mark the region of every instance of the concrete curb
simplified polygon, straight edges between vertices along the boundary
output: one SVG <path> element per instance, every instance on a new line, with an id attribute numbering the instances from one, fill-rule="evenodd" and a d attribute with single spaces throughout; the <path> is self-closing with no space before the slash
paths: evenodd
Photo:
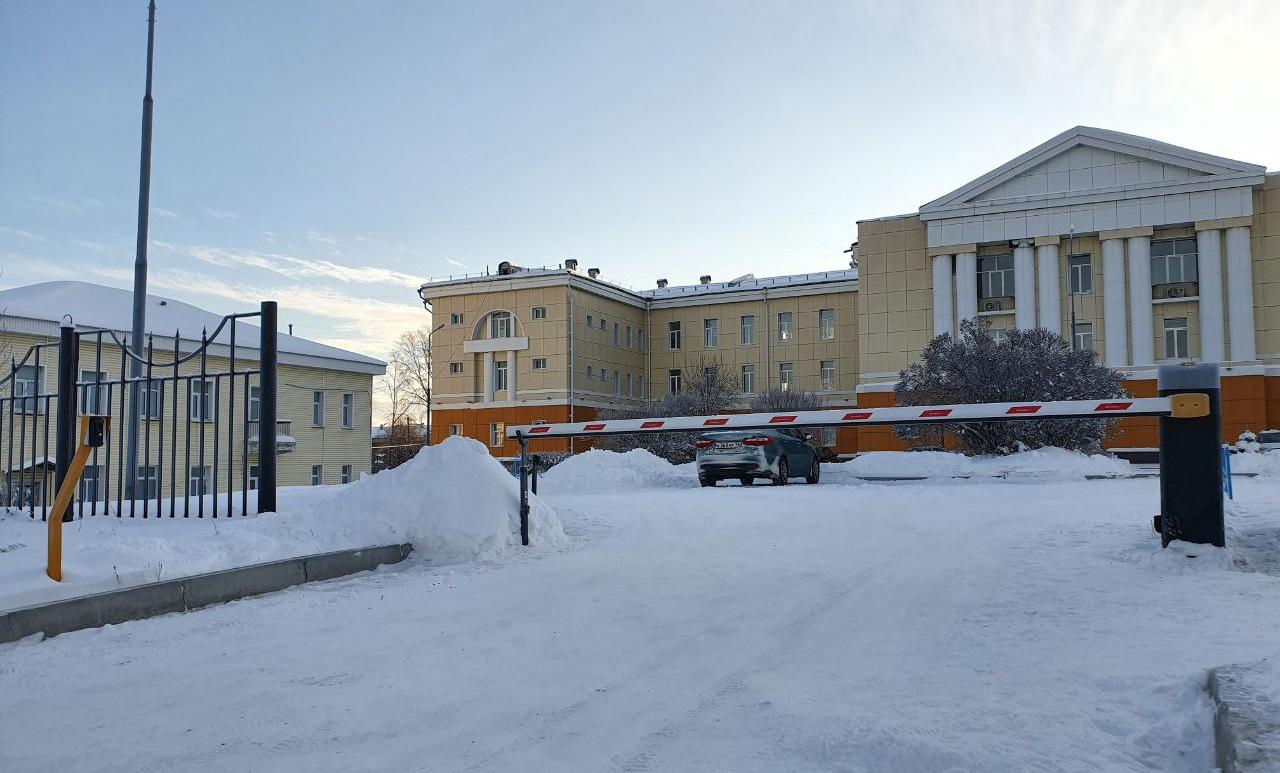
<path id="1" fill-rule="evenodd" d="M 12 642 L 40 632 L 47 638 L 63 633 L 171 613 L 192 610 L 205 606 L 276 591 L 298 584 L 331 579 L 373 569 L 380 565 L 398 563 L 412 552 L 412 545 L 408 543 L 338 551 L 253 565 L 127 588 L 13 610 L 0 614 L 0 643 Z"/>
<path id="2" fill-rule="evenodd" d="M 1259 663 L 1219 667 L 1210 671 L 1208 686 L 1214 705 L 1214 733 L 1216 764 L 1223 773 L 1272 773 L 1280 770 L 1280 706 L 1259 691 L 1258 686 L 1263 680 L 1258 674 L 1263 665 Z"/>

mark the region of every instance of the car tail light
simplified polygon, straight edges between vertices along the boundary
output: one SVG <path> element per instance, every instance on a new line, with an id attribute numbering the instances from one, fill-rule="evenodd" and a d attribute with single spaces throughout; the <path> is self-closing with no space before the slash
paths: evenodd
<path id="1" fill-rule="evenodd" d="M 713 441 L 709 440 L 696 440 L 695 446 L 700 449 L 707 449 L 713 447 Z"/>
<path id="2" fill-rule="evenodd" d="M 760 436 L 758 437 L 753 437 L 747 438 L 742 441 L 744 445 L 757 447 L 772 444 L 772 438 L 765 436 Z"/>

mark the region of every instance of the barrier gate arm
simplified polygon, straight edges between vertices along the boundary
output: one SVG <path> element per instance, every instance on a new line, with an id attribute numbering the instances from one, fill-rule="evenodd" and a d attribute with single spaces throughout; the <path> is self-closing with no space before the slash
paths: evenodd
<path id="1" fill-rule="evenodd" d="M 848 427 L 893 424 L 915 424 L 1067 418 L 1109 418 L 1127 416 L 1151 416 L 1181 418 L 1205 417 L 1209 411 L 1209 396 L 1204 393 L 1184 393 L 1162 397 L 1097 400 L 990 403 L 757 413 L 710 416 L 646 418 L 512 426 L 506 428 L 507 438 L 530 440 L 547 437 L 564 437 L 666 432 L 765 429 L 785 427 Z"/>

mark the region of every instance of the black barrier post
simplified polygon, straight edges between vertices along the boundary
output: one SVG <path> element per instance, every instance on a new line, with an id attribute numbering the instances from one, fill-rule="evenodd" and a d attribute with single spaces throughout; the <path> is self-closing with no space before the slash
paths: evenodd
<path id="1" fill-rule="evenodd" d="M 540 456 L 535 454 L 531 458 L 532 466 L 530 487 L 532 494 L 537 495 L 538 491 L 538 478 L 539 472 Z"/>
<path id="2" fill-rule="evenodd" d="M 520 446 L 519 467 L 520 489 L 520 506 L 521 539 L 523 546 L 529 546 L 529 484 L 527 448 L 527 440 L 521 432 L 517 436 Z"/>
<path id="3" fill-rule="evenodd" d="M 258 433 L 259 481 L 257 507 L 257 513 L 275 512 L 277 508 L 276 494 L 277 484 L 277 439 L 276 435 L 277 407 L 277 343 L 277 303 L 273 301 L 263 301 L 260 307 L 260 321 L 259 378 L 260 392 Z"/>
<path id="4" fill-rule="evenodd" d="M 1163 415 L 1160 419 L 1160 514 L 1156 523 L 1164 547 L 1174 540 L 1225 546 L 1224 523 L 1223 480 L 1220 438 L 1220 390 L 1219 367 L 1216 363 L 1184 364 L 1159 366 L 1157 378 L 1158 394 L 1163 397 L 1192 391 L 1209 395 L 1209 415 L 1198 418 L 1175 418 Z"/>
<path id="5" fill-rule="evenodd" d="M 76 385 L 78 365 L 78 343 L 74 326 L 69 322 L 64 322 L 60 330 L 57 383 L 58 387 L 57 402 L 57 419 L 55 473 L 55 491 L 61 491 L 63 481 L 67 477 L 71 461 L 77 445 L 77 394 Z M 63 512 L 62 522 L 72 522 L 75 510 L 69 505 Z M 41 410 L 37 398 L 33 398 L 33 415 Z M 40 394 L 38 388 L 34 394 Z M 45 416 L 46 422 L 51 417 Z"/>

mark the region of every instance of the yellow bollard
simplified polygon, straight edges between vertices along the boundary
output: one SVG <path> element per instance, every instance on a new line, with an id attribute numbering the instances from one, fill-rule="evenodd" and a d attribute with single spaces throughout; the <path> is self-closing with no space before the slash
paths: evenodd
<path id="1" fill-rule="evenodd" d="M 111 419 L 107 416 L 81 416 L 79 444 L 68 469 L 68 474 L 58 492 L 48 516 L 48 544 L 47 575 L 55 581 L 62 582 L 62 526 L 63 516 L 70 504 L 79 481 L 93 448 L 102 446 Z"/>

